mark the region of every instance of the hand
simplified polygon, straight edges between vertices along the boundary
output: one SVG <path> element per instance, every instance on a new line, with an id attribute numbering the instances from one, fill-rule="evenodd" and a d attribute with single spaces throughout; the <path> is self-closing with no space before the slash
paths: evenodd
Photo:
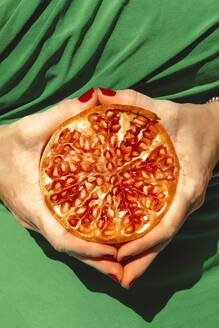
<path id="1" fill-rule="evenodd" d="M 171 138 L 177 152 L 180 164 L 180 173 L 178 185 L 174 200 L 169 210 L 158 225 L 150 232 L 142 238 L 126 243 L 119 248 L 117 259 L 122 262 L 122 259 L 130 257 L 132 259 L 124 265 L 124 270 L 121 285 L 126 288 L 130 287 L 131 283 L 144 272 L 161 250 L 168 244 L 185 221 L 186 217 L 201 206 L 204 200 L 207 186 L 212 174 L 212 171 L 219 158 L 219 149 L 218 145 L 219 139 L 219 117 L 218 119 L 219 108 L 217 108 L 217 118 L 214 117 L 215 113 L 211 105 L 180 104 L 165 100 L 156 100 L 131 90 L 118 91 L 114 94 L 104 95 L 98 88 L 98 97 L 101 104 L 105 104 L 116 103 L 121 104 L 134 105 L 146 108 L 156 113 L 161 118 L 161 122 L 168 132 Z"/>
<path id="2" fill-rule="evenodd" d="M 64 229 L 53 217 L 50 213 L 45 204 L 39 186 L 39 175 L 38 171 L 40 158 L 45 145 L 53 132 L 65 120 L 87 108 L 97 105 L 97 95 L 94 89 L 91 99 L 86 102 L 82 102 L 77 99 L 67 100 L 48 110 L 42 113 L 31 115 L 9 125 L 0 126 L 0 197 L 4 203 L 12 213 L 19 224 L 26 228 L 34 230 L 42 234 L 51 244 L 57 251 L 66 252 L 71 255 L 92 266 L 106 274 L 113 275 L 119 280 L 121 279 L 123 270 L 121 264 L 103 258 L 106 257 L 116 257 L 117 249 L 111 246 L 88 242 L 75 237 Z M 85 97 L 81 100 L 86 100 Z"/>

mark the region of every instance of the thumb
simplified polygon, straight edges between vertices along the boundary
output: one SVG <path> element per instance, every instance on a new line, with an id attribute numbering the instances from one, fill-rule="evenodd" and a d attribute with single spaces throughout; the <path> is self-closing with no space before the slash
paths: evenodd
<path id="1" fill-rule="evenodd" d="M 102 88 L 98 88 L 97 92 L 98 98 L 100 103 L 104 105 L 111 104 L 116 104 L 133 105 L 153 110 L 155 100 L 147 96 L 137 92 L 136 91 L 131 89 L 121 90 L 114 91 Z"/>
<path id="2" fill-rule="evenodd" d="M 41 113 L 35 114 L 34 120 L 35 136 L 39 140 L 43 141 L 49 138 L 54 131 L 65 121 L 86 109 L 93 107 L 97 104 L 98 100 L 96 91 L 93 87 L 78 98 L 70 99 L 66 100 L 47 110 Z"/>

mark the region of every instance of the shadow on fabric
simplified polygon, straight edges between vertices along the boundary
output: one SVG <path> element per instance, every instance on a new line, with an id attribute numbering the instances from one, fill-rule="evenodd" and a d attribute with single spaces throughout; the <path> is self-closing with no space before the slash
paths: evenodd
<path id="1" fill-rule="evenodd" d="M 192 93 L 188 92 L 182 96 L 181 94 L 173 99 L 173 101 L 178 102 L 204 103 L 209 99 L 217 94 L 217 87 L 213 88 L 209 91 L 208 88 L 200 90 L 200 87 L 197 93 L 194 92 L 194 88 L 202 84 L 202 82 L 198 80 L 198 76 L 201 69 L 216 58 L 218 57 L 218 53 L 204 59 L 186 67 L 177 67 L 177 64 L 181 62 L 198 46 L 211 34 L 215 33 L 219 26 L 218 22 L 208 29 L 193 42 L 184 49 L 148 75 L 148 76 L 130 87 L 135 90 L 151 97 L 163 97 L 167 100 L 167 95 L 177 94 L 186 90 L 193 90 Z M 162 72 L 164 76 L 160 78 L 154 78 L 160 75 Z M 171 72 L 168 74 L 168 68 L 171 68 Z M 214 82 L 210 80 L 205 84 Z"/>
<path id="2" fill-rule="evenodd" d="M 50 244 L 40 235 L 31 231 L 31 235 L 49 258 L 62 262 L 72 270 L 90 291 L 105 293 L 118 300 L 130 308 L 143 317 L 146 321 L 151 322 L 153 319 L 166 305 L 172 296 L 178 291 L 188 289 L 195 285 L 200 279 L 204 270 L 210 269 L 211 265 L 207 260 L 213 257 L 217 252 L 217 246 L 219 239 L 219 205 L 217 201 L 218 197 L 218 185 L 212 185 L 207 192 L 205 204 L 188 219 L 182 228 L 169 245 L 155 260 L 145 273 L 135 281 L 134 285 L 128 290 L 123 289 L 114 281 L 96 270 L 65 254 L 56 252 Z"/>

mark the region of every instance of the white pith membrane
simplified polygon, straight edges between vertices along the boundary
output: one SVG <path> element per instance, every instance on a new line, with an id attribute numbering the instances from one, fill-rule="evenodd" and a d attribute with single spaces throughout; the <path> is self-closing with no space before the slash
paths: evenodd
<path id="1" fill-rule="evenodd" d="M 105 243 L 119 243 L 134 239 L 143 235 L 158 223 L 169 207 L 176 189 L 178 168 L 176 155 L 172 145 L 158 122 L 152 119 L 145 114 L 116 109 L 97 110 L 83 114 L 73 118 L 55 132 L 45 150 L 41 163 L 41 185 L 47 205 L 56 218 L 70 231 L 74 234 L 85 239 Z M 146 137 L 150 131 L 150 125 L 156 131 L 154 136 Z"/>

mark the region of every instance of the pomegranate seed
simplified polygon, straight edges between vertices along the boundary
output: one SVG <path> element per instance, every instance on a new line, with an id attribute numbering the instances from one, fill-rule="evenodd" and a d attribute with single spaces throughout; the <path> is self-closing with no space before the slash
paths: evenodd
<path id="1" fill-rule="evenodd" d="M 101 176 L 97 176 L 96 181 L 97 185 L 99 186 L 103 185 L 104 181 L 104 178 Z"/>
<path id="2" fill-rule="evenodd" d="M 110 229 L 104 229 L 102 233 L 103 235 L 108 237 L 112 235 L 113 233 L 114 232 Z"/>
<path id="3" fill-rule="evenodd" d="M 55 144 L 52 148 L 52 153 L 56 155 L 59 154 L 61 154 L 63 149 L 63 146 L 57 143 L 58 144 Z"/>
<path id="4" fill-rule="evenodd" d="M 131 178 L 131 174 L 128 172 L 127 172 L 123 173 L 124 180 L 125 179 L 130 179 Z"/>
<path id="5" fill-rule="evenodd" d="M 165 172 L 167 181 L 168 180 L 173 180 L 175 176 L 174 177 L 174 172 L 175 168 L 173 167 L 169 169 L 168 168 Z"/>
<path id="6" fill-rule="evenodd" d="M 162 209 L 163 205 L 163 202 L 160 200 L 156 198 L 154 198 L 151 204 L 150 209 L 154 211 L 158 212 Z"/>
<path id="7" fill-rule="evenodd" d="M 120 148 L 116 148 L 116 154 L 118 158 L 122 158 L 123 157 L 122 152 Z"/>
<path id="8" fill-rule="evenodd" d="M 98 215 L 99 213 L 99 210 L 97 206 L 93 208 L 92 211 L 92 215 L 95 219 Z"/>
<path id="9" fill-rule="evenodd" d="M 96 122 L 99 118 L 99 114 L 95 113 L 93 113 L 88 116 L 88 120 L 91 122 Z"/>
<path id="10" fill-rule="evenodd" d="M 139 190 L 143 184 L 144 186 L 144 182 L 140 180 L 141 181 L 138 181 L 134 183 L 134 187 L 138 188 Z"/>
<path id="11" fill-rule="evenodd" d="M 75 228 L 77 225 L 79 221 L 76 217 L 72 216 L 70 216 L 68 220 L 68 221 L 71 226 Z"/>
<path id="12" fill-rule="evenodd" d="M 138 207 L 138 203 L 136 202 L 130 202 L 128 205 L 131 211 L 132 210 L 133 210 L 137 208 Z"/>
<path id="13" fill-rule="evenodd" d="M 107 216 L 111 218 L 113 218 L 115 214 L 112 208 L 108 208 L 107 212 Z"/>
<path id="14" fill-rule="evenodd" d="M 79 169 L 78 165 L 77 164 L 73 162 L 69 162 L 70 170 L 72 173 L 76 173 Z"/>
<path id="15" fill-rule="evenodd" d="M 133 150 L 132 155 L 134 157 L 136 157 L 140 155 L 140 153 L 135 150 Z"/>
<path id="16" fill-rule="evenodd" d="M 106 152 L 105 150 L 104 157 L 108 160 L 110 160 L 112 158 L 112 154 L 108 149 Z"/>
<path id="17" fill-rule="evenodd" d="M 140 217 L 141 216 L 144 214 L 143 210 L 139 209 L 137 209 L 132 212 L 134 216 Z"/>
<path id="18" fill-rule="evenodd" d="M 90 172 L 92 169 L 92 164 L 87 161 L 85 161 L 80 164 L 83 171 L 88 172 Z"/>
<path id="19" fill-rule="evenodd" d="M 136 199 L 135 198 L 132 194 L 127 193 L 126 195 L 126 199 L 131 202 L 135 202 Z"/>
<path id="20" fill-rule="evenodd" d="M 111 126 L 111 130 L 114 132 L 118 132 L 119 131 L 121 127 L 120 124 L 115 124 Z"/>
<path id="21" fill-rule="evenodd" d="M 65 201 L 65 202 L 61 204 L 60 212 L 63 214 L 66 214 L 69 210 L 71 206 L 71 205 L 69 201 Z"/>
<path id="22" fill-rule="evenodd" d="M 80 198 L 76 198 L 75 202 L 74 200 L 74 205 L 77 207 L 81 205 L 82 204 L 82 200 Z"/>
<path id="23" fill-rule="evenodd" d="M 131 178 L 132 179 L 130 179 L 123 181 L 123 185 L 128 186 L 128 185 L 132 185 L 133 184 L 135 180 Z"/>
<path id="24" fill-rule="evenodd" d="M 107 110 L 106 113 L 107 118 L 110 119 L 115 116 L 117 112 L 112 110 Z"/>
<path id="25" fill-rule="evenodd" d="M 83 200 L 87 198 L 88 194 L 85 188 L 83 188 L 80 192 L 80 197 L 79 195 L 80 199 L 82 199 Z"/>
<path id="26" fill-rule="evenodd" d="M 52 187 L 52 189 L 56 191 L 60 191 L 61 190 L 63 185 L 63 181 L 59 180 L 58 181 L 54 181 Z"/>
<path id="27" fill-rule="evenodd" d="M 99 125 L 97 124 L 93 124 L 92 127 L 97 133 L 100 129 Z"/>
<path id="28" fill-rule="evenodd" d="M 108 194 L 106 198 L 107 203 L 112 204 L 113 201 L 112 196 L 111 194 Z"/>
<path id="29" fill-rule="evenodd" d="M 60 176 L 59 171 L 58 165 L 55 165 L 52 171 L 52 177 L 55 177 L 56 178 Z"/>
<path id="30" fill-rule="evenodd" d="M 67 175 L 69 172 L 69 166 L 68 162 L 62 162 L 60 166 L 61 171 L 62 175 Z"/>
<path id="31" fill-rule="evenodd" d="M 147 123 L 148 121 L 145 117 L 141 116 L 136 116 L 138 117 L 134 118 L 133 122 L 135 122 L 133 123 L 140 127 L 144 127 Z"/>
<path id="32" fill-rule="evenodd" d="M 106 140 L 105 136 L 100 134 L 99 137 L 99 141 L 103 144 L 101 145 L 106 145 Z"/>
<path id="33" fill-rule="evenodd" d="M 84 145 L 84 149 L 85 151 L 89 151 L 90 149 L 90 144 L 88 140 L 85 140 Z"/>
<path id="34" fill-rule="evenodd" d="M 165 172 L 162 171 L 159 167 L 155 167 L 154 170 L 154 176 L 157 180 L 161 180 L 166 178 Z"/>
<path id="35" fill-rule="evenodd" d="M 166 155 L 167 153 L 167 149 L 165 147 L 161 146 L 159 150 L 159 155 L 162 156 Z"/>
<path id="36" fill-rule="evenodd" d="M 104 218 L 100 218 L 97 222 L 97 226 L 99 230 L 100 228 L 100 230 L 104 227 L 105 221 L 105 219 Z"/>
<path id="37" fill-rule="evenodd" d="M 109 142 L 109 143 L 111 147 L 115 147 L 117 143 L 117 139 L 118 139 L 116 135 L 112 135 L 111 137 L 110 135 Z"/>
<path id="38" fill-rule="evenodd" d="M 113 185 L 117 182 L 118 182 L 118 177 L 115 175 L 114 175 L 110 177 L 109 182 L 109 183 Z"/>
<path id="39" fill-rule="evenodd" d="M 135 227 L 133 225 L 129 225 L 125 230 L 125 231 L 126 234 L 130 234 L 134 232 L 135 231 Z"/>
<path id="40" fill-rule="evenodd" d="M 59 195 L 58 194 L 54 194 L 50 196 L 50 199 L 52 203 L 58 203 L 60 199 Z"/>
<path id="41" fill-rule="evenodd" d="M 75 181 L 77 181 L 75 177 L 71 176 L 67 177 L 67 179 L 65 181 L 65 186 L 68 186 L 73 184 L 77 182 Z M 61 183 L 61 181 L 58 182 Z"/>
<path id="42" fill-rule="evenodd" d="M 114 195 L 117 195 L 118 194 L 120 190 L 119 186 L 114 186 L 116 187 L 113 187 L 112 191 Z"/>
<path id="43" fill-rule="evenodd" d="M 112 162 L 108 162 L 106 165 L 107 169 L 110 171 L 112 171 L 114 168 L 114 164 Z"/>
<path id="44" fill-rule="evenodd" d="M 61 198 L 65 198 L 68 194 L 68 190 L 65 190 L 60 193 Z"/>
<path id="45" fill-rule="evenodd" d="M 63 130 L 60 134 L 58 139 L 58 143 L 67 143 L 71 141 L 71 134 L 69 129 L 67 128 Z"/>
<path id="46" fill-rule="evenodd" d="M 150 177 L 149 173 L 145 170 L 141 170 L 140 173 L 141 171 L 141 176 L 145 179 L 151 178 Z"/>
<path id="47" fill-rule="evenodd" d="M 81 207 L 77 209 L 76 212 L 77 215 L 80 216 L 84 215 L 87 210 L 87 207 Z"/>
<path id="48" fill-rule="evenodd" d="M 131 159 L 131 158 L 130 154 L 125 154 L 124 156 L 124 160 L 125 162 L 129 162 Z"/>
<path id="49" fill-rule="evenodd" d="M 143 131 L 143 136 L 147 138 L 151 139 L 155 138 L 158 132 L 158 131 L 155 125 L 151 124 L 150 124 L 147 129 Z"/>
<path id="50" fill-rule="evenodd" d="M 105 171 L 105 167 L 104 162 L 98 162 L 100 163 L 96 163 L 96 168 L 97 172 L 102 173 L 106 172 Z"/>
<path id="51" fill-rule="evenodd" d="M 100 127 L 104 128 L 102 129 L 107 129 L 108 127 L 107 121 L 106 120 L 102 118 L 102 120 L 101 118 L 99 125 L 100 123 Z"/>

